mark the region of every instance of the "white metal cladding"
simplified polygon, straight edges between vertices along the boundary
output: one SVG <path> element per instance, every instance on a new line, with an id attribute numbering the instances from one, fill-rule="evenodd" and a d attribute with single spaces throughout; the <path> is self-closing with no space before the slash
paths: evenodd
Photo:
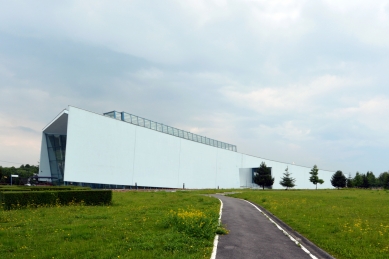
<path id="1" fill-rule="evenodd" d="M 187 139 L 204 144 L 213 146 L 234 151 L 237 151 L 237 147 L 234 145 L 207 138 L 208 137 L 201 136 L 172 127 L 159 123 L 155 122 L 124 112 L 111 111 L 103 114 L 105 116 L 115 119 L 134 124 L 143 127 L 158 131 L 178 137 Z"/>
<path id="2" fill-rule="evenodd" d="M 182 188 L 184 182 L 186 188 L 238 188 L 242 186 L 242 182 L 251 182 L 251 178 L 246 180 L 240 173 L 240 169 L 257 167 L 264 161 L 268 167 L 273 167 L 272 173 L 275 178 L 274 189 L 284 188 L 278 183 L 288 165 L 289 171 L 296 180 L 296 188 L 308 189 L 316 188 L 309 180 L 309 172 L 311 168 L 272 161 L 227 150 L 177 137 L 157 131 L 116 120 L 97 114 L 89 112 L 73 107 L 69 107 L 68 131 L 66 153 L 65 181 L 125 185 L 152 186 L 159 187 Z M 326 182 L 322 185 L 318 185 L 318 188 L 332 188 L 330 181 L 333 172 L 319 170 L 319 176 Z"/>

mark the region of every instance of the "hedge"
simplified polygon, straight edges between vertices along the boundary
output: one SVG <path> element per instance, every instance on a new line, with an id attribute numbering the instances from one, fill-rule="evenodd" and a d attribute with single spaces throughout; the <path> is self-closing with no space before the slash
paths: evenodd
<path id="1" fill-rule="evenodd" d="M 0 192 L 11 191 L 51 191 L 70 190 L 91 190 L 91 188 L 89 187 L 68 187 L 60 186 L 62 187 L 44 186 L 37 186 L 29 187 L 25 186 L 21 187 L 17 187 L 10 186 L 7 188 L 0 188 Z"/>
<path id="2" fill-rule="evenodd" d="M 29 207 L 47 206 L 60 205 L 81 204 L 88 205 L 101 205 L 110 204 L 112 200 L 112 190 L 68 190 L 66 191 L 45 191 L 33 192 L 29 191 L 21 192 L 4 192 L 0 193 L 0 196 L 3 207 L 6 210 Z"/>
<path id="3" fill-rule="evenodd" d="M 89 187 L 66 187 L 62 186 L 60 187 L 46 186 L 36 186 L 32 187 L 28 187 L 27 189 L 29 189 L 31 191 L 49 191 L 54 190 L 52 191 L 69 190 L 91 190 L 91 188 Z"/>

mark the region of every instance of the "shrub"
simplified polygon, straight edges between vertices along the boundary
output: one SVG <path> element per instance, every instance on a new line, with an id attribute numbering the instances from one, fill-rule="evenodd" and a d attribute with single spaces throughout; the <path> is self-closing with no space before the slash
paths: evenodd
<path id="1" fill-rule="evenodd" d="M 37 191 L 11 192 L 0 192 L 0 197 L 3 208 L 7 210 L 11 209 L 20 208 L 31 207 L 48 206 L 52 206 L 57 204 L 66 205 L 73 204 L 77 204 L 81 203 L 85 205 L 99 205 L 110 204 L 112 200 L 112 190 L 61 190 L 59 191 L 43 191 L 35 192 Z"/>
<path id="2" fill-rule="evenodd" d="M 84 187 L 62 186 L 58 187 L 52 186 L 6 186 L 8 187 L 4 187 L 0 188 L 0 192 L 11 191 L 19 191 L 17 192 L 26 191 L 52 191 L 71 190 L 91 190 L 91 188 L 89 187 Z"/>
<path id="3" fill-rule="evenodd" d="M 71 190 L 71 188 L 63 188 L 47 187 L 32 187 L 25 190 L 28 191 L 60 191 Z"/>
<path id="4" fill-rule="evenodd" d="M 45 205 L 54 205 L 56 202 L 57 196 L 55 192 L 28 192 L 2 192 L 2 200 L 3 208 L 7 210 L 18 208 L 21 208 L 29 206 L 33 206 L 33 207 Z"/>
<path id="5" fill-rule="evenodd" d="M 81 202 L 86 205 L 99 205 L 110 204 L 112 200 L 112 191 L 110 190 L 90 190 L 86 191 L 82 190 L 73 190 L 69 191 L 59 191 L 58 194 L 58 198 L 60 203 L 62 204 L 77 203 L 81 203 Z"/>

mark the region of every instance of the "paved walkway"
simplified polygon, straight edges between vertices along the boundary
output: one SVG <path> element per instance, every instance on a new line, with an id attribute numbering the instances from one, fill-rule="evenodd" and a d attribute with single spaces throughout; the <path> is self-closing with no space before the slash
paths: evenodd
<path id="1" fill-rule="evenodd" d="M 223 201 L 222 220 L 222 224 L 230 231 L 228 235 L 219 236 L 219 241 L 217 249 L 216 259 L 237 259 L 242 258 L 246 259 L 255 258 L 269 258 L 273 259 L 280 258 L 295 259 L 313 258 L 305 252 L 280 230 L 267 218 L 251 204 L 243 200 L 219 195 L 212 195 Z M 311 253 L 318 258 L 332 258 L 329 256 L 319 256 L 323 251 L 317 251 L 318 254 L 310 250 Z M 316 249 L 321 250 L 316 247 L 309 247 L 308 249 Z M 288 230 L 281 226 L 288 232 Z"/>

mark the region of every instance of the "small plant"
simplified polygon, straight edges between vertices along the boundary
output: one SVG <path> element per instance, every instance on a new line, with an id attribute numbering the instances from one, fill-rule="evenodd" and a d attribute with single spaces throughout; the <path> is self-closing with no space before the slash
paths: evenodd
<path id="1" fill-rule="evenodd" d="M 229 229 L 228 231 L 224 226 L 220 225 L 221 226 L 218 226 L 216 230 L 216 234 L 221 235 L 225 235 L 229 233 Z"/>
<path id="2" fill-rule="evenodd" d="M 192 209 L 185 210 L 181 209 L 177 211 L 171 211 L 165 220 L 164 224 L 165 228 L 170 226 L 180 232 L 192 237 L 208 239 L 212 239 L 217 231 L 218 225 L 217 220 L 219 215 L 207 215 L 203 212 L 198 210 Z"/>

